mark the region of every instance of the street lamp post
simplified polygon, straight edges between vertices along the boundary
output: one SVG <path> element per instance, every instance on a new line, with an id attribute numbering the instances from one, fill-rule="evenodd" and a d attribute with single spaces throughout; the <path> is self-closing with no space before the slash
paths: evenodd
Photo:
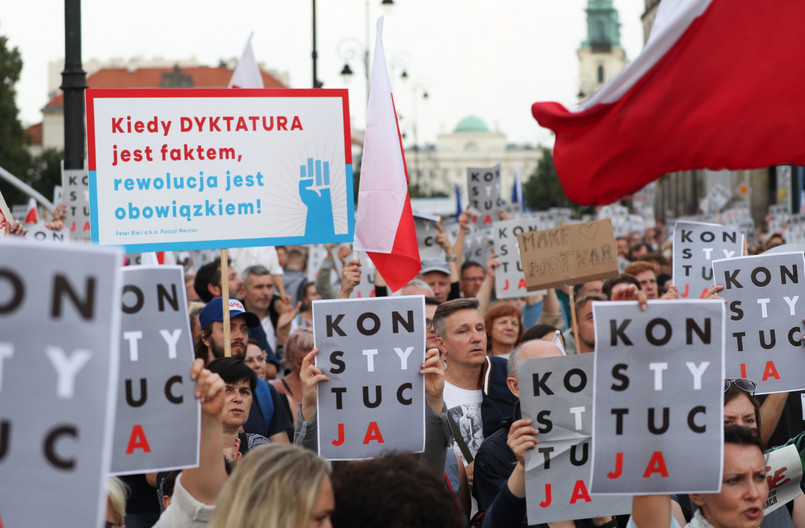
<path id="1" fill-rule="evenodd" d="M 87 87 L 86 80 L 86 73 L 83 69 L 81 58 L 81 17 L 80 0 L 65 0 L 65 65 L 62 74 L 63 79 L 61 88 L 64 94 L 64 138 L 65 144 L 64 157 L 64 170 L 80 170 L 84 168 L 85 137 L 84 122 L 84 91 Z"/>

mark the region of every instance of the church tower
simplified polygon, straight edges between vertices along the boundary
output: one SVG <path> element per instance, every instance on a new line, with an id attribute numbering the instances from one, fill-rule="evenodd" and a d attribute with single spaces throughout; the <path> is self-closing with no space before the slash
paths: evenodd
<path id="1" fill-rule="evenodd" d="M 626 55 L 620 43 L 620 26 L 618 13 L 612 4 L 612 0 L 589 0 L 586 10 L 587 16 L 587 38 L 581 45 L 578 51 L 579 63 L 579 98 L 586 98 L 625 67 L 627 63 Z"/>

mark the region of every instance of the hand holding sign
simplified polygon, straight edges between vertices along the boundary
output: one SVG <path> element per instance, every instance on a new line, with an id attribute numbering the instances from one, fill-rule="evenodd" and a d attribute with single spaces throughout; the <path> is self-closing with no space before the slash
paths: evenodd
<path id="1" fill-rule="evenodd" d="M 302 391 L 302 416 L 304 420 L 310 421 L 315 414 L 317 403 L 317 386 L 319 382 L 330 380 L 315 364 L 315 358 L 319 351 L 316 347 L 304 357 L 301 367 L 300 376 Z"/>
<path id="2" fill-rule="evenodd" d="M 437 414 L 441 414 L 444 409 L 444 401 L 443 397 L 444 385 L 444 364 L 439 356 L 439 349 L 432 348 L 427 351 L 425 361 L 420 372 L 425 378 L 425 384 L 426 400 L 429 407 Z"/>

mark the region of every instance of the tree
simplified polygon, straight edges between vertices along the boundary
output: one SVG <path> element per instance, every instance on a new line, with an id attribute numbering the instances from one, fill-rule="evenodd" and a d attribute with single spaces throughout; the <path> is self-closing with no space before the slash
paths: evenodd
<path id="1" fill-rule="evenodd" d="M 0 36 L 0 166 L 21 179 L 27 177 L 31 164 L 31 156 L 25 145 L 29 142 L 18 116 L 18 109 L 15 99 L 16 95 L 15 86 L 19 79 L 22 68 L 22 60 L 18 48 L 9 49 L 7 37 Z M 12 204 L 26 201 L 24 195 L 15 189 L 4 186 L 4 193 L 7 203 Z"/>
<path id="2" fill-rule="evenodd" d="M 566 197 L 554 165 L 552 149 L 544 147 L 541 148 L 542 155 L 535 171 L 524 184 L 524 199 L 527 207 L 536 211 L 542 211 L 554 207 L 569 207 L 578 212 L 585 208 L 571 201 Z"/>

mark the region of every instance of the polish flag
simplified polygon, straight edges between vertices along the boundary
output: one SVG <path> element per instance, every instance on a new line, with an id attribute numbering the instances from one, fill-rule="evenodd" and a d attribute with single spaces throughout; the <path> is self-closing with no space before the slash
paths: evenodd
<path id="1" fill-rule="evenodd" d="M 236 68 L 230 81 L 228 88 L 264 88 L 264 85 L 261 72 L 255 58 L 251 43 L 252 35 L 250 35 Z"/>
<path id="2" fill-rule="evenodd" d="M 24 223 L 28 224 L 37 223 L 38 221 L 38 213 L 37 206 L 36 202 L 34 198 L 29 198 L 28 209 L 24 222 Z"/>
<path id="3" fill-rule="evenodd" d="M 357 211 L 355 221 L 354 249 L 366 251 L 380 274 L 394 292 L 399 290 L 420 272 L 421 264 L 408 189 L 408 176 L 382 41 L 383 18 L 379 17 L 377 24 L 377 34 L 370 86 Z"/>
<path id="4" fill-rule="evenodd" d="M 532 113 L 540 125 L 555 131 L 554 163 L 567 197 L 580 204 L 609 204 L 669 172 L 698 169 L 753 169 L 788 163 L 805 165 L 805 97 L 801 94 L 805 81 L 805 70 L 800 64 L 805 53 L 802 27 L 805 22 L 805 1 L 792 0 L 662 0 L 649 41 L 640 56 L 572 112 L 557 103 L 534 103 Z"/>

